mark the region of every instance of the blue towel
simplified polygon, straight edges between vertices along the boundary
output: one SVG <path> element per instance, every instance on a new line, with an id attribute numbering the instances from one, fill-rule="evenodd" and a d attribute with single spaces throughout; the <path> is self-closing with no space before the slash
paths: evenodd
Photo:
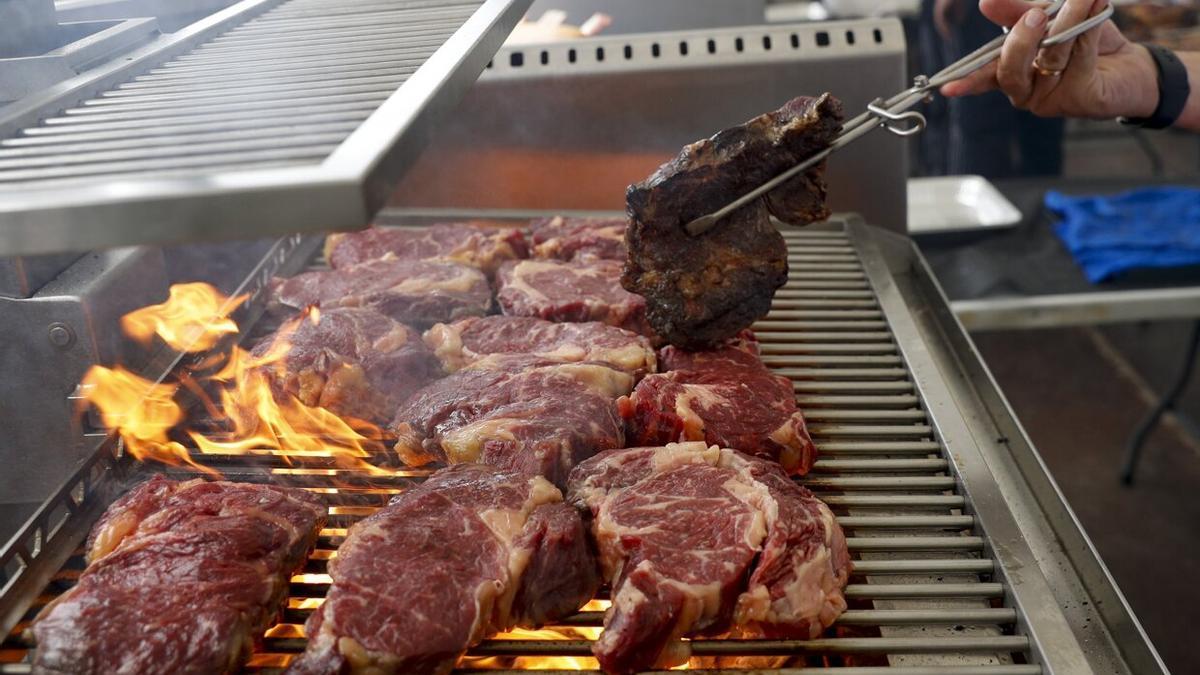
<path id="1" fill-rule="evenodd" d="M 1135 190 L 1112 196 L 1071 197 L 1052 191 L 1045 195 L 1045 205 L 1061 218 L 1054 230 L 1083 269 L 1088 279 L 1095 284 L 1133 269 L 1160 268 L 1200 265 L 1200 189 L 1180 187 L 1155 187 Z"/>

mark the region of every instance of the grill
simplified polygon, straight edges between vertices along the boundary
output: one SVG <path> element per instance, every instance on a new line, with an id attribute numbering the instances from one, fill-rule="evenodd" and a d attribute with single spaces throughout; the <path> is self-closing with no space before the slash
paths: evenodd
<path id="1" fill-rule="evenodd" d="M 245 235 L 250 229 L 262 235 L 364 226 L 422 147 L 431 122 L 455 105 L 525 9 L 529 0 L 246 0 L 137 51 L 13 105 L 0 116 L 0 254 L 23 254 Z"/>
<path id="2" fill-rule="evenodd" d="M 825 638 L 807 641 L 703 639 L 691 641 L 695 657 L 787 657 L 788 667 L 774 672 L 861 674 L 895 670 L 908 675 L 955 673 L 1014 675 L 1080 671 L 1119 672 L 1160 664 L 1111 582 L 1086 587 L 1068 561 L 1088 572 L 1080 552 L 1061 551 L 1051 570 L 1038 562 L 1045 546 L 1057 547 L 1014 501 L 1019 490 L 1002 478 L 1005 468 L 979 444 L 980 434 L 996 434 L 974 414 L 961 386 L 968 370 L 936 359 L 948 337 L 933 342 L 926 324 L 946 307 L 918 305 L 905 276 L 921 269 L 904 240 L 867 228 L 852 218 L 838 218 L 826 225 L 801 231 L 785 230 L 793 271 L 768 317 L 756 325 L 765 362 L 791 380 L 822 455 L 811 474 L 800 481 L 833 507 L 848 536 L 855 568 L 846 595 L 851 606 Z M 0 599 L 0 631 L 8 635 L 0 649 L 0 673 L 28 673 L 27 649 L 19 634 L 40 607 L 71 586 L 83 567 L 80 545 L 92 523 L 125 486 L 145 475 L 146 467 L 131 462 L 109 443 L 36 514 L 0 557 L 7 581 Z M 249 672 L 277 672 L 305 646 L 302 625 L 328 588 L 326 565 L 351 525 L 430 472 L 417 469 L 386 479 L 355 474 L 314 457 L 286 463 L 277 455 L 217 456 L 193 455 L 234 480 L 267 480 L 310 489 L 328 498 L 331 519 L 303 573 L 293 578 L 286 609 L 248 665 Z M 507 659 L 534 656 L 589 656 L 589 639 L 521 639 L 504 635 L 473 648 L 459 671 L 519 672 L 526 663 Z M 595 603 L 554 628 L 590 637 L 601 624 L 603 614 Z M 288 249 L 309 256 L 313 239 L 296 236 Z M 747 672 L 711 667 L 704 672 Z M 269 266 L 255 276 L 270 278 Z"/>

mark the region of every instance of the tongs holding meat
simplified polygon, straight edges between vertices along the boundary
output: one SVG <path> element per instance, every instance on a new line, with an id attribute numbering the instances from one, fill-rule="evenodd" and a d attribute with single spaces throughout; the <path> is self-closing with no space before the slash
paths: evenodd
<path id="1" fill-rule="evenodd" d="M 721 208 L 691 221 L 685 226 L 689 235 L 697 236 L 708 231 L 729 214 L 774 190 L 791 179 L 811 169 L 837 150 L 848 145 L 876 128 L 882 127 L 899 136 L 911 136 L 921 132 L 926 127 L 926 119 L 921 113 L 910 109 L 949 82 L 961 79 L 977 71 L 999 58 L 1006 36 L 1002 35 L 932 76 L 919 75 L 911 87 L 887 99 L 877 99 L 867 106 L 867 110 L 845 123 L 839 136 L 828 147 Z M 1069 41 L 1107 21 L 1114 12 L 1111 4 L 1098 14 L 1042 41 L 1041 48 L 1051 47 Z M 1048 16 L 1055 17 L 1067 0 L 1054 0 L 1045 10 Z"/>

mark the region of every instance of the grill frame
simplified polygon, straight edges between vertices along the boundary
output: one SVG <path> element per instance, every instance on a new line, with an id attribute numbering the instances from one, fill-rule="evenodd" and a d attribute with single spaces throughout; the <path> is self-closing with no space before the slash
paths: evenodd
<path id="1" fill-rule="evenodd" d="M 800 231 L 785 230 L 796 263 L 809 263 L 809 269 L 797 271 L 777 298 L 763 341 L 764 359 L 796 381 L 798 398 L 824 456 L 804 481 L 835 508 L 848 533 L 857 568 L 847 595 L 853 602 L 873 601 L 875 610 L 851 609 L 838 625 L 878 627 L 880 637 L 846 637 L 812 641 L 756 641 L 744 647 L 728 641 L 697 641 L 698 651 L 805 654 L 885 653 L 901 673 L 977 672 L 981 673 L 1167 672 L 1030 446 L 1001 397 L 910 241 L 848 219 Z M 26 531 L 0 554 L 0 566 L 17 557 L 29 559 L 32 574 L 21 580 L 25 608 L 71 556 L 93 521 L 125 485 L 145 474 L 145 468 L 113 455 L 111 442 L 34 517 Z M 582 655 L 587 641 L 488 640 L 471 655 Z M 419 224 L 448 219 L 525 217 L 542 214 L 387 213 L 382 221 Z M 241 459 L 210 461 L 232 479 L 264 480 L 271 458 L 263 456 L 256 467 Z M 12 588 L 0 595 L 0 632 L 6 633 L 19 618 Z M 844 340 L 839 336 L 865 334 L 856 323 L 886 321 L 886 339 Z M 824 270 L 821 265 L 846 265 L 846 260 L 803 260 L 823 256 L 854 256 L 863 263 L 861 276 L 848 269 Z M 808 668 L 773 672 L 875 673 L 875 668 Z M 74 505 L 57 536 L 47 536 L 65 501 Z M 268 638 L 267 648 L 293 650 L 303 643 L 287 638 Z M 564 621 L 562 625 L 597 625 L 595 612 Z M 827 300 L 861 303 L 846 308 L 854 318 L 838 315 Z M 79 480 L 87 480 L 92 493 L 75 503 Z M 41 554 L 32 557 L 31 536 L 42 530 Z M 1029 479 L 1023 451 L 1043 473 Z M 330 528 L 345 527 L 349 514 L 334 513 Z M 338 531 L 324 536 L 321 548 L 336 548 Z M 316 587 L 302 578 L 298 594 L 308 598 Z M 877 304 L 879 316 L 862 304 L 864 291 Z M 25 672 L 28 667 L 0 664 L 0 673 Z M 962 637 L 942 636 L 955 623 L 963 627 Z M 954 647 L 955 659 L 929 657 Z M 298 622 L 304 614 L 287 610 L 285 620 Z M 311 562 L 308 572 L 323 573 L 323 562 Z M 999 655 L 990 661 L 972 658 L 980 653 Z M 885 391 L 873 385 L 899 381 Z M 933 598 L 945 607 L 924 607 Z M 829 384 L 845 385 L 830 394 Z"/>

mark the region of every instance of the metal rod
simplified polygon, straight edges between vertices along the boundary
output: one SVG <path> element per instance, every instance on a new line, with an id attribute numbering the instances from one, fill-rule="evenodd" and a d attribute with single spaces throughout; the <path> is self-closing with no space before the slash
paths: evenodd
<path id="1" fill-rule="evenodd" d="M 788 640 L 765 640 L 699 639 L 688 642 L 694 656 L 739 655 L 788 655 L 817 652 L 830 653 L 890 653 L 1011 652 L 1028 650 L 1028 639 L 1023 636 L 967 636 L 950 638 L 837 638 L 802 641 Z M 591 640 L 486 640 L 468 652 L 470 656 L 551 656 L 561 655 L 591 656 Z"/>

